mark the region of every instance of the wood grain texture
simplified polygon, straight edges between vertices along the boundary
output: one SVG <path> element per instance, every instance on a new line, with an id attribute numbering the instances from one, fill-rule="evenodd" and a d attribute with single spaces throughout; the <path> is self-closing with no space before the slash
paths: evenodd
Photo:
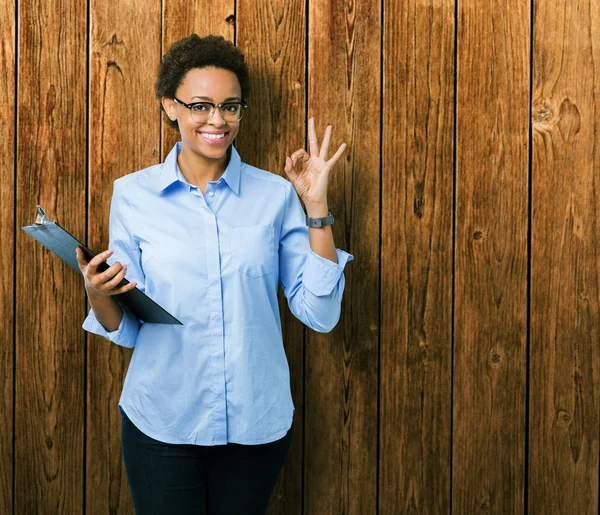
<path id="1" fill-rule="evenodd" d="M 13 387 L 14 341 L 14 257 L 15 209 L 14 195 L 15 191 L 14 169 L 15 163 L 14 147 L 15 135 L 15 78 L 16 62 L 15 1 L 7 1 L 0 4 L 0 132 L 3 136 L 0 140 L 0 215 L 1 222 L 0 227 L 0 267 L 2 274 L 0 282 L 0 436 L 0 508 L 10 514 L 13 508 L 13 401 L 14 391 Z"/>
<path id="2" fill-rule="evenodd" d="M 379 259 L 380 79 L 380 57 L 381 5 L 379 0 L 365 0 L 353 3 L 312 0 L 309 5 L 309 64 L 308 117 L 315 117 L 317 135 L 321 143 L 327 125 L 333 125 L 329 156 L 333 155 L 343 141 L 347 144 L 344 156 L 331 171 L 328 188 L 328 204 L 336 219 L 333 229 L 336 246 L 353 254 L 355 259 L 344 268 L 346 282 L 340 321 L 331 333 L 325 334 L 307 330 L 306 379 L 305 491 L 305 514 L 349 514 L 366 515 L 377 511 L 377 459 Z"/>
<path id="3" fill-rule="evenodd" d="M 529 5 L 518 0 L 500 4 L 492 2 L 486 4 L 458 3 L 458 73 L 456 173 L 455 314 L 453 437 L 453 513 L 494 514 L 524 513 L 525 394 L 527 319 L 527 235 L 528 181 Z"/>
<path id="4" fill-rule="evenodd" d="M 20 230 L 17 237 L 16 290 L 17 299 L 16 336 L 15 447 L 15 513 L 34 513 L 71 514 L 81 512 L 83 503 L 84 362 L 85 350 L 80 314 L 84 299 L 81 276 Z M 18 3 L 18 85 L 17 227 L 34 222 L 36 204 L 42 205 L 52 219 L 56 219 L 74 234 L 83 237 L 85 229 L 86 95 L 86 5 L 80 2 L 23 0 Z"/>
<path id="5" fill-rule="evenodd" d="M 381 361 L 380 468 L 379 506 L 381 514 L 441 514 L 450 512 L 450 481 L 452 318 L 452 228 L 454 65 L 454 1 L 442 0 L 426 6 L 414 2 L 404 3 L 395 0 L 386 2 L 384 12 L 396 13 L 385 17 L 383 59 L 385 63 L 383 81 L 383 159 L 381 317 Z"/>
<path id="6" fill-rule="evenodd" d="M 599 362 L 599 309 L 600 233 L 598 218 L 600 211 L 600 96 L 600 4 L 592 1 L 572 3 L 561 0 L 537 2 L 534 17 L 534 76 L 532 109 L 533 131 L 531 314 L 531 381 L 529 495 L 529 514 L 561 513 L 598 514 Z"/>
<path id="7" fill-rule="evenodd" d="M 81 278 L 18 228 L 34 220 L 36 203 L 96 251 L 107 247 L 109 210 L 114 179 L 163 160 L 180 136 L 162 120 L 153 91 L 160 57 L 174 41 L 190 34 L 223 34 L 244 52 L 250 68 L 252 92 L 235 146 L 245 162 L 284 176 L 284 157 L 307 145 L 307 116 L 315 116 L 318 136 L 332 123 L 331 155 L 343 141 L 349 147 L 330 175 L 329 196 L 336 246 L 356 256 L 347 267 L 341 320 L 330 335 L 309 330 L 291 314 L 282 291 L 278 293 L 285 349 L 290 364 L 296 428 L 292 448 L 271 499 L 268 515 L 459 514 L 598 514 L 599 505 L 599 444 L 600 208 L 599 181 L 600 2 L 552 0 L 523 3 L 375 0 L 330 3 L 323 0 L 218 0 L 214 2 L 167 0 L 72 3 L 9 0 L 0 5 L 0 242 L 0 513 L 134 513 L 122 459 L 118 402 L 131 352 L 81 329 L 88 308 Z M 531 173 L 528 177 L 530 116 L 533 130 Z"/>
<path id="8" fill-rule="evenodd" d="M 195 33 L 202 37 L 210 34 L 223 36 L 227 40 L 234 41 L 235 23 L 235 0 L 212 0 L 208 2 L 203 2 L 199 0 L 163 0 L 163 17 L 162 54 L 166 53 L 171 44 L 180 39 Z M 166 121 L 166 116 L 163 112 L 161 123 L 162 144 L 162 152 L 161 161 L 165 158 L 176 142 L 180 140 L 179 130 L 169 127 Z"/>
<path id="9" fill-rule="evenodd" d="M 250 70 L 251 82 L 250 106 L 241 123 L 240 131 L 236 140 L 236 146 L 244 162 L 287 178 L 284 169 L 285 157 L 304 145 L 305 94 L 306 88 L 305 65 L 305 46 L 306 30 L 305 5 L 302 0 L 292 0 L 285 2 L 266 0 L 237 0 L 237 45 L 244 54 Z M 268 515 L 300 515 L 302 511 L 303 398 L 304 390 L 304 325 L 291 314 L 281 286 L 278 295 L 285 351 L 290 368 L 292 396 L 295 408 L 294 419 L 295 428 L 293 442 L 278 482 L 272 494 Z M 266 37 L 256 37 L 259 33 Z"/>
<path id="10" fill-rule="evenodd" d="M 108 225 L 110 205 L 115 179 L 157 163 L 159 159 L 159 120 L 153 88 L 160 56 L 161 0 L 116 1 L 111 3 L 93 0 L 91 4 L 91 62 L 90 85 L 90 155 L 89 168 L 90 196 L 88 229 L 90 246 L 98 252 L 106 250 L 109 244 Z M 88 346 L 87 475 L 86 507 L 88 513 L 133 513 L 133 507 L 122 460 L 121 437 L 121 418 L 117 407 L 132 352 L 90 333 Z"/>

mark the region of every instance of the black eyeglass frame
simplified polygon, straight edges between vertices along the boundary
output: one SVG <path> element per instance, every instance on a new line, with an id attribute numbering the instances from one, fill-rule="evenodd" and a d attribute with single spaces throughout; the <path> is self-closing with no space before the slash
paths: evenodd
<path id="1" fill-rule="evenodd" d="M 192 117 L 193 117 L 193 107 L 200 104 L 207 104 L 211 106 L 211 110 L 208 117 L 205 121 L 209 121 L 213 115 L 216 108 L 221 109 L 223 106 L 235 104 L 240 104 L 243 108 L 241 112 L 240 117 L 237 121 L 231 123 L 237 123 L 243 118 L 244 110 L 248 108 L 248 104 L 244 101 L 240 101 L 226 102 L 217 104 L 207 101 L 193 102 L 195 103 L 188 104 L 182 101 L 175 97 L 173 97 L 174 102 L 179 104 L 184 107 L 188 108 Z M 221 111 L 221 116 L 225 119 L 223 116 L 223 111 Z"/>

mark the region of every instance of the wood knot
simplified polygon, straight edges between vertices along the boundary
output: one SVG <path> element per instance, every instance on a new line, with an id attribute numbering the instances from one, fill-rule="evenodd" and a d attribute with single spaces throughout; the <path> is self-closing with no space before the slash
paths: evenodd
<path id="1" fill-rule="evenodd" d="M 544 124 L 548 124 L 553 120 L 554 116 L 554 110 L 550 99 L 543 99 L 542 103 L 537 105 L 533 108 L 534 112 L 532 117 L 535 123 Z"/>
<path id="2" fill-rule="evenodd" d="M 567 427 L 570 425 L 571 421 L 571 417 L 570 413 L 566 410 L 558 410 L 556 414 L 557 424 L 559 426 L 563 427 Z"/>
<path id="3" fill-rule="evenodd" d="M 567 98 L 561 103 L 559 114 L 558 125 L 559 132 L 564 142 L 572 142 L 575 136 L 580 132 L 581 124 L 581 115 L 576 105 L 569 100 L 571 99 Z"/>

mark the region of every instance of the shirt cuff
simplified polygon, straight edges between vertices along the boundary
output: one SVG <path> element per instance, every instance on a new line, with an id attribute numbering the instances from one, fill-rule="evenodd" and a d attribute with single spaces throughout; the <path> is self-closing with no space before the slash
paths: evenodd
<path id="1" fill-rule="evenodd" d="M 126 307 L 122 306 L 123 312 L 123 316 L 118 328 L 114 331 L 107 331 L 101 323 L 97 319 L 91 308 L 81 327 L 85 330 L 97 334 L 121 346 L 130 348 L 134 346 L 139 328 L 139 322 L 137 317 Z"/>
<path id="2" fill-rule="evenodd" d="M 304 267 L 302 282 L 307 289 L 316 296 L 320 296 L 329 295 L 338 282 L 345 266 L 347 262 L 353 260 L 354 256 L 342 250 L 336 248 L 338 263 L 332 261 L 317 254 L 309 247 Z"/>

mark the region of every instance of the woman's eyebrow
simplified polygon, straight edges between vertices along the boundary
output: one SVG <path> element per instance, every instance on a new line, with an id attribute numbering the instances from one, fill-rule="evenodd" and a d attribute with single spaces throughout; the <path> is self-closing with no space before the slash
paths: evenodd
<path id="1" fill-rule="evenodd" d="M 212 101 L 212 99 L 211 97 L 203 96 L 193 96 L 190 98 L 198 98 L 200 99 Z M 240 100 L 240 98 L 236 96 L 232 97 L 230 97 L 226 98 L 223 102 L 227 102 L 231 100 Z"/>

